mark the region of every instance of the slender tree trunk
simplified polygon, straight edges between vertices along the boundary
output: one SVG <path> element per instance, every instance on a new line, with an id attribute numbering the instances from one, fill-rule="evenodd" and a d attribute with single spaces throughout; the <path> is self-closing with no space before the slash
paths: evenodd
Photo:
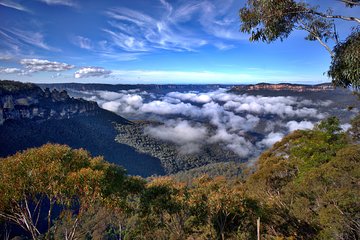
<path id="1" fill-rule="evenodd" d="M 73 240 L 75 236 L 77 225 L 78 227 L 78 217 L 76 217 L 76 218 L 70 232 L 68 233 L 66 229 L 65 239 L 68 240 Z"/>
<path id="2" fill-rule="evenodd" d="M 119 224 L 119 240 L 122 240 L 122 225 L 120 221 Z"/>
<path id="3" fill-rule="evenodd" d="M 257 221 L 257 240 L 260 240 L 260 218 L 258 218 Z"/>
<path id="4" fill-rule="evenodd" d="M 49 200 L 49 202 L 50 204 L 48 213 L 47 218 L 48 230 L 50 229 L 51 225 L 51 217 L 54 204 L 54 201 L 53 200 Z"/>

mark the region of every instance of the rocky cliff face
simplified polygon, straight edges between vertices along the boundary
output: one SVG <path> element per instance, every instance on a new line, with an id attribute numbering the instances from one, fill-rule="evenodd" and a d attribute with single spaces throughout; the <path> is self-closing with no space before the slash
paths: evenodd
<path id="1" fill-rule="evenodd" d="M 261 84 L 251 85 L 237 86 L 233 87 L 232 91 L 258 91 L 262 90 L 279 91 L 283 91 L 302 92 L 312 92 L 329 91 L 334 90 L 334 87 L 330 84 L 309 85 L 287 84 L 289 83 L 277 84 L 273 84 L 259 83 Z"/>
<path id="2" fill-rule="evenodd" d="M 61 91 L 45 89 L 44 92 L 41 88 L 34 84 L 16 82 L 12 81 L 0 81 L 0 126 L 6 121 L 11 120 L 32 119 L 36 120 L 59 119 L 71 118 L 73 116 L 77 116 L 81 115 L 88 116 L 95 115 L 99 110 L 97 103 L 69 97 L 66 91 Z"/>

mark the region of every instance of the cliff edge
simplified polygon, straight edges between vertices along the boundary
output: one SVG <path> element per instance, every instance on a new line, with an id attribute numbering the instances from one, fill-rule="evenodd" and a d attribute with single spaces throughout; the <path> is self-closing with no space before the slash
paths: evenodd
<path id="1" fill-rule="evenodd" d="M 96 102 L 92 102 L 79 99 L 71 98 L 65 90 L 59 91 L 55 89 L 51 91 L 48 88 L 44 90 L 32 83 L 24 83 L 5 80 L 0 82 L 0 125 L 4 124 L 5 121 L 10 120 L 32 119 L 34 120 L 67 119 L 76 116 L 91 116 L 97 114 L 100 110 Z"/>

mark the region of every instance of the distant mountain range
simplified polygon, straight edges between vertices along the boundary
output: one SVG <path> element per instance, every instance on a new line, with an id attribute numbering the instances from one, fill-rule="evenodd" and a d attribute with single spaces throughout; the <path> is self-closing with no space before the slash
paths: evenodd
<path id="1" fill-rule="evenodd" d="M 297 92 L 312 91 L 316 92 L 321 91 L 330 91 L 335 89 L 331 83 L 325 83 L 313 85 L 297 84 L 286 83 L 272 84 L 267 83 L 251 84 L 242 85 L 220 84 L 97 84 L 91 83 L 87 84 L 79 83 L 56 83 L 54 84 L 37 84 L 44 89 L 46 88 L 61 90 L 71 89 L 81 91 L 101 90 L 110 91 L 138 89 L 150 91 L 168 90 L 179 91 L 185 90 L 188 91 L 201 89 L 204 90 L 208 89 L 210 90 L 220 88 L 225 88 L 232 87 L 232 91 L 256 91 L 260 90 L 279 91 L 292 91 Z"/>
<path id="2" fill-rule="evenodd" d="M 47 88 L 52 89 L 63 90 L 70 89 L 80 91 L 92 91 L 96 90 L 111 91 L 127 90 L 136 89 L 140 89 L 144 91 L 149 91 L 154 92 L 167 90 L 176 91 L 189 91 L 202 89 L 204 90 L 208 89 L 209 90 L 228 87 L 233 85 L 219 84 L 97 84 L 91 83 L 87 84 L 77 83 L 56 83 L 54 84 L 39 84 L 37 85 L 44 89 Z"/>
<path id="3" fill-rule="evenodd" d="M 335 90 L 334 86 L 330 83 L 326 83 L 314 85 L 293 84 L 289 83 L 274 84 L 262 83 L 258 83 L 260 84 L 250 85 L 243 85 L 235 86 L 231 89 L 234 91 L 257 91 L 261 90 L 278 91 L 286 91 L 303 92 L 307 91 L 312 92 L 328 91 L 332 91 Z"/>

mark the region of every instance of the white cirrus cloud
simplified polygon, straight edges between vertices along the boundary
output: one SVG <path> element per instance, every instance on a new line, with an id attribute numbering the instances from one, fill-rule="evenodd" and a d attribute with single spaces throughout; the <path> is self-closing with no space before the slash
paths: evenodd
<path id="1" fill-rule="evenodd" d="M 81 78 L 98 77 L 105 77 L 109 76 L 112 72 L 101 67 L 84 67 L 75 72 L 74 77 L 77 78 Z"/>
<path id="2" fill-rule="evenodd" d="M 70 64 L 53 61 L 46 60 L 42 59 L 37 59 L 33 58 L 35 59 L 21 59 L 20 62 L 28 73 L 43 72 L 58 72 L 70 70 L 74 68 L 75 68 L 75 66 Z"/>
<path id="3" fill-rule="evenodd" d="M 72 38 L 71 39 L 73 44 L 83 49 L 90 50 L 94 49 L 93 48 L 93 44 L 92 41 L 88 38 L 81 36 L 76 36 Z"/>
<path id="4" fill-rule="evenodd" d="M 243 35 L 238 31 L 238 15 L 236 10 L 238 6 L 233 0 L 195 1 L 196 0 L 173 2 L 169 2 L 165 0 L 160 0 L 157 9 L 149 14 L 141 10 L 132 9 L 123 7 L 109 9 L 106 13 L 109 19 L 109 27 L 103 29 L 109 36 L 113 44 L 123 50 L 131 52 L 152 51 L 157 49 L 161 49 L 175 51 L 193 51 L 205 45 L 211 45 L 221 50 L 231 49 L 235 46 L 227 41 L 237 41 L 245 39 Z M 188 22 L 193 22 L 194 27 L 189 27 Z"/>
<path id="5" fill-rule="evenodd" d="M 1 42 L 4 44 L 15 52 L 19 52 L 20 48 L 27 49 L 30 47 L 28 46 L 44 49 L 50 51 L 62 51 L 58 49 L 50 46 L 45 42 L 43 33 L 42 33 L 38 31 L 32 31 L 15 28 L 4 28 L 0 27 L 0 37 L 5 41 Z"/>
<path id="6" fill-rule="evenodd" d="M 37 0 L 39 1 L 47 4 L 48 5 L 59 5 L 71 7 L 77 7 L 78 5 L 75 1 L 71 0 Z"/>
<path id="7" fill-rule="evenodd" d="M 17 10 L 26 12 L 30 12 L 31 11 L 22 5 L 14 1 L 10 0 L 1 0 L 0 3 L 0 5 L 10 8 L 16 9 Z"/>

